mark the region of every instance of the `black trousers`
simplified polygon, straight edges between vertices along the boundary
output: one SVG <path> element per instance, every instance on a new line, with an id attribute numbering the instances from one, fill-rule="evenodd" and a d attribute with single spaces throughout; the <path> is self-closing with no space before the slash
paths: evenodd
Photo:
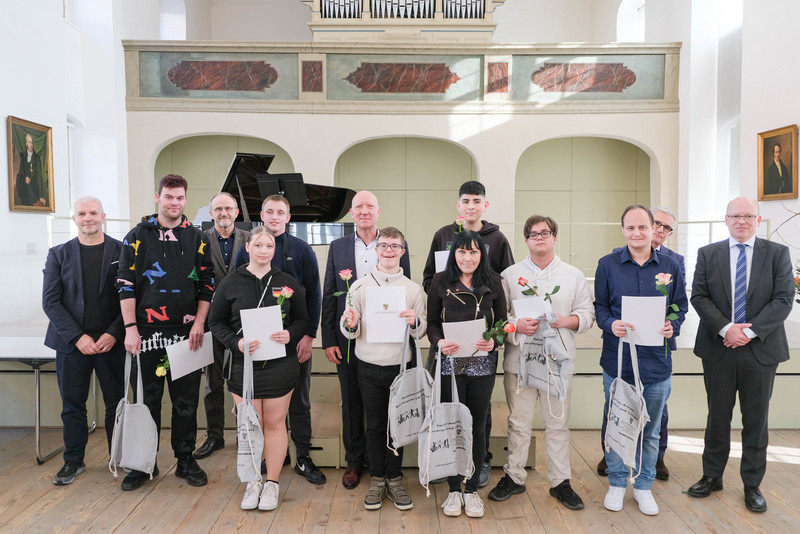
<path id="1" fill-rule="evenodd" d="M 401 476 L 401 467 L 403 459 L 403 448 L 399 447 L 397 456 L 387 446 L 389 394 L 392 383 L 399 373 L 401 365 L 381 366 L 359 361 L 358 377 L 366 414 L 366 438 L 367 452 L 369 459 L 369 471 L 371 476 L 394 478 Z"/>
<path id="2" fill-rule="evenodd" d="M 291 431 L 291 437 L 297 450 L 297 456 L 300 457 L 309 455 L 311 443 L 311 422 L 310 385 L 311 379 L 312 357 L 300 365 L 300 374 L 299 379 L 291 397 L 288 414 Z"/>
<path id="3" fill-rule="evenodd" d="M 772 394 L 777 365 L 764 365 L 755 360 L 751 352 L 739 349 L 726 349 L 724 356 L 715 362 L 703 359 L 704 378 L 708 403 L 708 413 L 703 456 L 703 475 L 715 478 L 722 477 L 730 452 L 731 419 L 738 391 L 742 420 L 742 456 L 740 472 L 743 483 L 750 486 L 759 486 L 765 474 L 767 459 L 769 402 Z"/>
<path id="4" fill-rule="evenodd" d="M 347 341 L 345 340 L 343 346 L 340 342 L 340 348 L 342 356 L 342 362 L 337 365 L 337 373 L 340 384 L 342 404 L 343 438 L 345 450 L 345 459 L 348 466 L 355 465 L 360 466 L 366 464 L 366 441 L 364 423 L 364 405 L 360 388 L 358 375 L 359 361 L 354 352 L 355 342 L 351 342 L 350 349 L 349 364 L 347 354 Z"/>
<path id="5" fill-rule="evenodd" d="M 214 362 L 205 368 L 206 381 L 206 385 L 204 397 L 204 405 L 207 422 L 207 434 L 209 438 L 219 439 L 223 439 L 224 435 L 225 405 L 225 397 L 223 371 L 224 354 L 225 350 L 224 345 L 213 337 Z"/>
<path id="6" fill-rule="evenodd" d="M 62 410 L 63 436 L 65 448 L 63 457 L 65 461 L 83 461 L 88 437 L 87 404 L 92 374 L 94 370 L 101 390 L 105 406 L 105 429 L 110 452 L 117 405 L 124 394 L 124 377 L 125 351 L 123 342 L 119 341 L 106 353 L 95 355 L 85 355 L 76 349 L 70 352 L 56 352 L 57 379 L 62 401 Z"/>

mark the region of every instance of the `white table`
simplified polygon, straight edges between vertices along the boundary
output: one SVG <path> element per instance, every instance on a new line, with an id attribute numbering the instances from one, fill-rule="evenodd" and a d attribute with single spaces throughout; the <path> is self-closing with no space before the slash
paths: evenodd
<path id="1" fill-rule="evenodd" d="M 41 422 L 41 368 L 49 363 L 54 363 L 56 358 L 55 351 L 45 346 L 43 337 L 1 337 L 0 342 L 0 361 L 16 361 L 31 366 L 34 374 L 35 390 L 35 447 L 37 463 L 40 465 L 65 449 L 63 445 L 57 449 L 43 456 L 41 452 L 40 438 Z M 92 389 L 94 413 L 94 419 L 88 432 L 93 432 L 96 427 L 97 409 L 96 384 L 93 375 L 92 382 Z"/>

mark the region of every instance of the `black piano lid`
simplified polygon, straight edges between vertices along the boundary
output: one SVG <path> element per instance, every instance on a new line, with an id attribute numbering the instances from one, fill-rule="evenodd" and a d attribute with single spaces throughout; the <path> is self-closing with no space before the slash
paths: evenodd
<path id="1" fill-rule="evenodd" d="M 270 174 L 268 170 L 275 156 L 266 154 L 240 153 L 236 152 L 221 191 L 229 193 L 240 203 L 239 221 L 260 220 L 261 204 L 264 198 L 273 194 L 281 194 L 289 201 L 291 208 L 291 222 L 336 222 L 348 212 L 355 192 L 351 189 L 305 183 L 301 173 Z"/>

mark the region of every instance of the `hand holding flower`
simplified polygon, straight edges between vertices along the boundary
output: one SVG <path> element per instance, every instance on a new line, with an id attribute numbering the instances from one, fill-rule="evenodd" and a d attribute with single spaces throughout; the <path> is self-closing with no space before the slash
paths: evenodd
<path id="1" fill-rule="evenodd" d="M 539 325 L 539 321 L 535 319 L 529 318 L 522 318 L 517 321 L 516 328 L 517 333 L 527 336 L 531 336 L 535 334 Z"/>
<path id="2" fill-rule="evenodd" d="M 348 330 L 355 328 L 359 321 L 359 316 L 355 309 L 349 307 L 343 314 L 344 323 Z"/>

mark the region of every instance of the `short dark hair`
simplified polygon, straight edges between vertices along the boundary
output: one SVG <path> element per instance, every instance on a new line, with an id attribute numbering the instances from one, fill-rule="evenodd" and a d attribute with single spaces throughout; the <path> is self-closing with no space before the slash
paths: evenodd
<path id="1" fill-rule="evenodd" d="M 781 147 L 780 143 L 779 142 L 775 142 L 777 143 L 774 143 L 773 147 L 773 151 L 774 153 L 774 148 L 777 147 L 782 150 Z"/>
<path id="2" fill-rule="evenodd" d="M 186 180 L 181 176 L 176 174 L 167 174 L 160 180 L 158 192 L 160 195 L 164 187 L 171 188 L 183 188 L 185 192 L 188 191 L 188 184 Z"/>
<path id="3" fill-rule="evenodd" d="M 262 213 L 265 208 L 267 202 L 273 201 L 277 201 L 282 202 L 286 205 L 287 212 L 290 212 L 291 208 L 289 201 L 282 195 L 274 194 L 266 197 L 262 203 L 261 208 Z"/>
<path id="4" fill-rule="evenodd" d="M 497 276 L 491 268 L 484 241 L 478 232 L 463 230 L 455 235 L 450 250 L 444 272 L 441 274 L 443 282 L 448 285 L 456 283 L 459 280 L 462 273 L 455 261 L 455 254 L 457 250 L 462 249 L 469 250 L 476 247 L 481 253 L 481 257 L 478 266 L 473 274 L 473 287 L 484 286 L 491 286 L 491 278 Z"/>
<path id="5" fill-rule="evenodd" d="M 556 236 L 558 232 L 558 226 L 554 219 L 551 218 L 551 217 L 539 215 L 532 215 L 525 221 L 523 234 L 526 240 L 527 239 L 531 229 L 535 225 L 543 222 L 546 223 L 553 235 Z"/>
<path id="6" fill-rule="evenodd" d="M 638 209 L 644 210 L 648 214 L 651 225 L 651 227 L 654 223 L 654 217 L 650 210 L 644 206 L 640 204 L 636 204 L 627 206 L 622 214 L 621 219 L 621 224 L 624 228 L 624 218 L 630 211 Z"/>
<path id="7" fill-rule="evenodd" d="M 479 195 L 485 197 L 486 193 L 485 186 L 477 181 L 467 181 L 460 186 L 459 193 L 459 198 L 464 195 Z"/>
<path id="8" fill-rule="evenodd" d="M 388 226 L 390 227 L 381 228 L 378 238 L 379 239 L 383 237 L 399 239 L 405 243 L 405 238 L 403 234 L 400 230 L 395 227 Z"/>

